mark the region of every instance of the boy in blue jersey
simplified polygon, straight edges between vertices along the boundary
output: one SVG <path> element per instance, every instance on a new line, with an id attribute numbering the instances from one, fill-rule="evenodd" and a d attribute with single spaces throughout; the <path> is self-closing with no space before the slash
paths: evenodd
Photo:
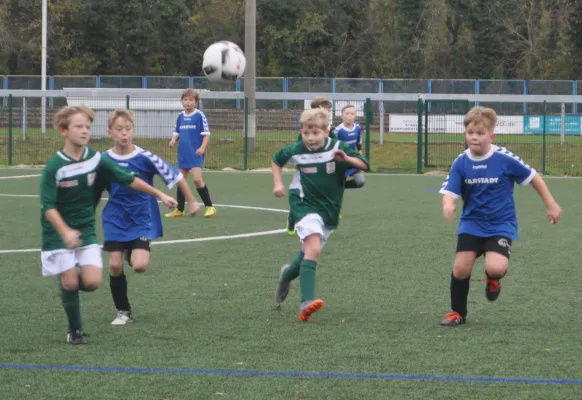
<path id="1" fill-rule="evenodd" d="M 536 171 L 507 149 L 492 144 L 497 116 L 493 108 L 473 107 L 464 118 L 465 136 L 468 147 L 454 162 L 440 192 L 443 196 L 443 215 L 446 220 L 453 221 L 456 208 L 455 201 L 460 195 L 463 200 L 463 210 L 457 231 L 458 237 L 456 255 L 451 276 L 450 291 L 452 312 L 447 313 L 440 325 L 447 326 L 456 326 L 465 323 L 467 314 L 467 301 L 471 272 L 476 259 L 484 254 L 485 264 L 486 298 L 490 301 L 495 301 L 500 294 L 501 286 L 499 281 L 506 273 L 511 253 L 512 241 L 518 239 L 517 221 L 513 193 L 514 182 L 523 185 L 531 184 L 538 193 L 544 202 L 548 219 L 553 225 L 559 221 L 562 212 L 542 178 Z"/>
<path id="2" fill-rule="evenodd" d="M 113 183 L 108 186 L 109 198 L 102 214 L 104 237 L 104 250 L 109 253 L 110 289 L 117 312 L 117 316 L 111 325 L 124 325 L 134 321 L 127 293 L 127 280 L 123 270 L 123 254 L 126 253 L 127 261 L 135 272 L 146 272 L 150 261 L 150 241 L 164 236 L 158 203 L 154 197 L 127 189 L 119 184 Z M 181 173 L 175 168 L 156 155 L 133 144 L 134 126 L 133 112 L 122 109 L 113 112 L 108 118 L 108 132 L 114 143 L 113 148 L 104 153 L 112 161 L 134 172 L 147 183 L 153 186 L 154 175 L 159 175 L 169 189 L 177 184 L 188 202 L 189 215 L 195 215 L 199 208 L 198 204 Z"/>
<path id="3" fill-rule="evenodd" d="M 205 153 L 210 137 L 209 125 L 205 114 L 201 111 L 197 109 L 199 102 L 199 94 L 193 89 L 187 89 L 182 93 L 181 100 L 185 110 L 178 115 L 172 138 L 169 143 L 169 147 L 174 147 L 178 142 L 178 167 L 183 176 L 187 179 L 189 172 L 192 172 L 193 181 L 202 200 L 205 206 L 205 210 L 204 217 L 211 217 L 216 215 L 216 210 L 212 203 L 208 189 L 202 178 L 202 169 L 205 157 Z M 177 193 L 178 208 L 164 216 L 171 218 L 182 217 L 185 203 L 185 198 L 179 187 Z"/>
<path id="4" fill-rule="evenodd" d="M 334 132 L 336 137 L 341 141 L 347 144 L 351 148 L 358 151 L 361 155 L 362 141 L 361 128 L 359 124 L 355 123 L 356 117 L 356 108 L 352 105 L 347 105 L 342 108 L 342 123 L 336 127 Z M 354 168 L 350 168 L 345 175 L 346 179 L 345 186 L 346 189 L 354 189 L 363 187 L 365 183 L 364 173 Z"/>

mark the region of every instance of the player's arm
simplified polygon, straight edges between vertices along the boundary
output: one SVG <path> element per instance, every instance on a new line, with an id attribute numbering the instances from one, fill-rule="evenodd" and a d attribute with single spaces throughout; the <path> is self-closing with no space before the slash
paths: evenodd
<path id="1" fill-rule="evenodd" d="M 47 220 L 61 237 L 67 248 L 74 248 L 80 246 L 80 233 L 72 228 L 66 223 L 57 209 L 56 205 L 58 193 L 55 174 L 46 167 L 43 171 L 41 178 L 40 199 L 41 197 L 41 208 L 44 215 Z"/>
<path id="2" fill-rule="evenodd" d="M 206 116 L 203 112 L 200 112 L 201 124 L 202 129 L 200 134 L 203 137 L 201 146 L 200 147 L 196 152 L 196 154 L 200 156 L 200 155 L 204 154 L 208 145 L 210 138 L 210 131 L 207 117 Z"/>
<path id="3" fill-rule="evenodd" d="M 360 128 L 358 133 L 357 144 L 356 142 L 356 147 L 359 153 L 361 154 L 362 146 L 362 141 L 361 128 Z"/>
<path id="4" fill-rule="evenodd" d="M 172 147 L 179 141 L 180 129 L 179 130 L 180 124 L 180 114 L 177 118 L 175 128 L 172 134 L 172 137 L 169 143 L 169 146 Z"/>
<path id="5" fill-rule="evenodd" d="M 122 185 L 130 187 L 134 190 L 149 194 L 157 198 L 170 208 L 175 208 L 177 204 L 176 200 L 148 184 L 136 176 L 132 171 L 120 166 L 113 161 L 106 157 L 102 157 L 100 163 L 98 174 L 103 174 L 107 182 L 112 183 L 118 183 Z"/>
<path id="6" fill-rule="evenodd" d="M 458 158 L 453 164 L 450 171 L 439 192 L 443 195 L 442 202 L 442 209 L 443 217 L 449 222 L 453 220 L 456 212 L 456 200 L 461 193 L 462 179 L 460 168 L 460 162 Z"/>
<path id="7" fill-rule="evenodd" d="M 285 190 L 282 179 L 282 169 L 292 156 L 291 148 L 293 144 L 282 149 L 275 153 L 272 159 L 272 169 L 273 181 L 274 187 L 273 192 L 276 197 L 283 197 L 285 194 Z"/>
<path id="8" fill-rule="evenodd" d="M 556 200 L 555 200 L 545 182 L 542 177 L 537 173 L 536 176 L 532 179 L 531 184 L 543 200 L 546 207 L 546 213 L 551 224 L 559 222 L 562 212 L 562 211 Z"/>
<path id="9" fill-rule="evenodd" d="M 352 149 L 344 143 L 340 142 L 339 148 L 336 152 L 334 157 L 336 161 L 343 162 L 347 163 L 353 168 L 363 171 L 369 171 L 369 163 L 367 159 L 356 151 Z"/>

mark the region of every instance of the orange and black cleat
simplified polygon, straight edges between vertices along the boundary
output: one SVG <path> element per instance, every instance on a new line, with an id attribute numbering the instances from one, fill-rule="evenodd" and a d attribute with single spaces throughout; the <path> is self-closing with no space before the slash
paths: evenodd
<path id="1" fill-rule="evenodd" d="M 495 301 L 498 297 L 500 293 L 501 289 L 501 285 L 499 279 L 492 279 L 487 276 L 485 278 L 486 285 L 485 292 L 486 297 L 490 302 Z"/>
<path id="2" fill-rule="evenodd" d="M 445 317 L 441 323 L 439 323 L 443 326 L 445 326 L 454 327 L 465 323 L 465 317 L 461 316 L 458 312 L 450 312 L 445 315 Z"/>
<path id="3" fill-rule="evenodd" d="M 308 322 L 310 319 L 312 314 L 321 310 L 324 306 L 324 301 L 320 299 L 310 300 L 302 302 L 300 307 L 299 320 L 303 322 Z"/>

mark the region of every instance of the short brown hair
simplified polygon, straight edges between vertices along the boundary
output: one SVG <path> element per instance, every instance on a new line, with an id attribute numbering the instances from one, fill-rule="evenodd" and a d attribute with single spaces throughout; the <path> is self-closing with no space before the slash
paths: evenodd
<path id="1" fill-rule="evenodd" d="M 317 96 L 311 103 L 311 107 L 312 109 L 321 108 L 331 109 L 332 107 L 332 103 L 331 101 L 324 98 L 325 97 Z"/>
<path id="2" fill-rule="evenodd" d="M 109 115 L 108 120 L 108 129 L 111 129 L 113 125 L 118 118 L 123 118 L 131 122 L 132 125 L 134 125 L 134 115 L 133 111 L 126 109 L 116 109 Z"/>
<path id="3" fill-rule="evenodd" d="M 327 132 L 328 126 L 329 114 L 327 110 L 323 108 L 316 108 L 314 109 L 306 110 L 302 112 L 300 119 L 300 129 L 311 126 L 315 126 L 324 130 Z"/>
<path id="4" fill-rule="evenodd" d="M 348 104 L 342 107 L 342 114 L 343 112 L 343 111 L 349 108 L 355 108 L 353 109 L 357 108 L 355 106 L 351 104 Z"/>
<path id="5" fill-rule="evenodd" d="M 495 110 L 491 108 L 479 106 L 474 106 L 476 107 L 471 108 L 464 118 L 464 124 L 465 128 L 473 122 L 477 123 L 480 122 L 484 123 L 488 128 L 492 130 L 495 128 L 497 117 Z"/>
<path id="6" fill-rule="evenodd" d="M 184 90 L 181 96 L 181 100 L 182 100 L 186 97 L 190 97 L 194 98 L 197 104 L 199 103 L 199 93 L 195 90 L 191 88 L 189 88 Z"/>
<path id="7" fill-rule="evenodd" d="M 88 107 L 84 105 L 77 106 L 68 106 L 60 109 L 56 114 L 54 118 L 53 124 L 54 128 L 58 130 L 63 129 L 67 129 L 71 122 L 72 117 L 77 114 L 83 114 L 89 119 L 91 123 L 94 121 L 94 112 Z"/>

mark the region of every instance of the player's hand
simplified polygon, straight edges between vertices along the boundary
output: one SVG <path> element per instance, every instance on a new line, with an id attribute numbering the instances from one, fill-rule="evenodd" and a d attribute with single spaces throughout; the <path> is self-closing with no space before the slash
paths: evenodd
<path id="1" fill-rule="evenodd" d="M 283 185 L 275 185 L 273 192 L 276 197 L 281 197 L 285 196 L 285 189 Z"/>
<path id="2" fill-rule="evenodd" d="M 198 156 L 202 156 L 204 154 L 205 150 L 201 148 L 200 148 L 196 150 L 195 154 Z"/>
<path id="3" fill-rule="evenodd" d="M 170 209 L 174 209 L 176 208 L 178 204 L 176 200 L 170 196 L 166 195 L 167 194 L 162 194 L 162 196 L 160 196 L 160 200 Z"/>
<path id="4" fill-rule="evenodd" d="M 349 157 L 347 155 L 343 150 L 338 149 L 334 154 L 334 160 L 340 162 L 347 162 Z"/>
<path id="5" fill-rule="evenodd" d="M 447 204 L 443 206 L 443 216 L 446 221 L 449 222 L 453 221 L 454 217 L 455 217 L 456 207 L 455 203 L 451 203 L 453 204 Z"/>
<path id="6" fill-rule="evenodd" d="M 81 241 L 80 237 L 81 235 L 79 231 L 73 229 L 69 229 L 62 237 L 64 243 L 67 248 L 71 249 L 79 247 L 81 245 Z"/>
<path id="7" fill-rule="evenodd" d="M 562 212 L 562 210 L 558 204 L 554 202 L 555 203 L 552 203 L 546 207 L 546 213 L 551 224 L 555 224 L 559 222 Z"/>
<path id="8" fill-rule="evenodd" d="M 169 147 L 174 147 L 176 143 L 176 140 L 173 138 L 172 138 L 169 143 Z"/>
<path id="9" fill-rule="evenodd" d="M 192 201 L 194 202 L 188 203 L 188 214 L 191 216 L 195 216 L 200 209 L 200 206 L 197 201 Z"/>

